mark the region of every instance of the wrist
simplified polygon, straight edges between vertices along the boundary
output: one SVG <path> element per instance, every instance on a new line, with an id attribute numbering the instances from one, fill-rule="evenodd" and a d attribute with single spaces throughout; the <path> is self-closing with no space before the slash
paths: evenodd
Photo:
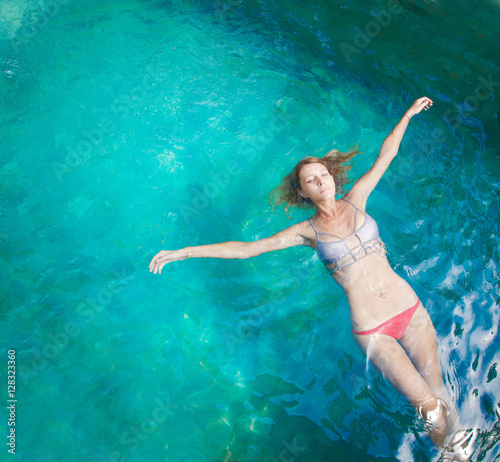
<path id="1" fill-rule="evenodd" d="M 406 113 L 403 115 L 403 118 L 407 118 L 410 123 L 411 120 L 411 116 Z"/>

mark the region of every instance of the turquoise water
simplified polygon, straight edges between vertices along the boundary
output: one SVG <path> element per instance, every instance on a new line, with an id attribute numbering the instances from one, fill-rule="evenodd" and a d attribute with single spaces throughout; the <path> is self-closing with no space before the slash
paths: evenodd
<path id="1" fill-rule="evenodd" d="M 435 322 L 446 381 L 465 426 L 479 433 L 473 460 L 497 461 L 500 453 L 499 304 L 499 219 L 498 40 L 489 32 L 499 19 L 492 2 L 464 3 L 452 11 L 425 12 L 424 3 L 337 2 L 187 1 L 122 1 L 111 2 L 55 0 L 1 2 L 1 208 L 2 380 L 7 404 L 7 350 L 16 351 L 16 457 L 23 461 L 304 461 L 438 460 L 438 456 L 411 407 L 367 363 L 351 337 L 347 302 L 310 249 L 296 248 L 241 261 L 191 260 L 171 264 L 157 277 L 148 272 L 149 261 L 158 250 L 230 240 L 250 240 L 265 237 L 291 224 L 283 212 L 270 210 L 268 193 L 301 157 L 359 143 L 363 154 L 354 159 L 353 177 L 370 167 L 385 136 L 417 96 L 433 97 L 433 109 L 413 119 L 394 163 L 371 197 L 367 210 L 377 219 L 393 267 L 411 282 Z M 0 423 L 8 436 L 6 410 Z M 308 215 L 296 212 L 294 222 Z"/>

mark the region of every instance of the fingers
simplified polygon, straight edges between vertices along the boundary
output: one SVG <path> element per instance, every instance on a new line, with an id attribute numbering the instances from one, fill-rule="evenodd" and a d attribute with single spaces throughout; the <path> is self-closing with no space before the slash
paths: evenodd
<path id="1" fill-rule="evenodd" d="M 420 104 L 419 105 L 423 106 L 423 109 L 426 110 L 430 108 L 433 104 L 433 102 L 430 98 L 426 97 L 423 97 L 416 101 Z"/>
<path id="2" fill-rule="evenodd" d="M 154 272 L 154 274 L 158 274 L 157 273 L 161 274 L 161 271 L 163 267 L 167 262 L 156 261 L 152 267 L 150 267 L 150 272 Z"/>
<path id="3" fill-rule="evenodd" d="M 422 97 L 415 100 L 415 101 L 411 107 L 411 111 L 415 113 L 416 114 L 420 113 L 423 110 L 427 110 L 433 105 L 433 101 L 430 98 L 426 97 Z"/>
<path id="4" fill-rule="evenodd" d="M 154 274 L 160 273 L 161 275 L 161 271 L 163 267 L 168 261 L 168 251 L 160 251 L 151 261 L 149 265 L 149 270 L 150 272 L 154 272 Z"/>
<path id="5" fill-rule="evenodd" d="M 150 272 L 154 267 L 155 267 L 157 259 L 159 258 L 162 253 L 163 252 L 159 252 L 158 254 L 154 256 L 149 265 Z"/>
<path id="6" fill-rule="evenodd" d="M 162 270 L 163 266 L 167 263 L 165 262 L 161 263 L 158 263 L 156 266 L 154 270 L 154 274 L 155 274 L 159 273 L 160 275 Z"/>

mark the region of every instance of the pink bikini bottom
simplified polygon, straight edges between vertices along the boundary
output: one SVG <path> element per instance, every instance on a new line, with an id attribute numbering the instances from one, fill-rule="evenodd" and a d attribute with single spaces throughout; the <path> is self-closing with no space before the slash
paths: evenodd
<path id="1" fill-rule="evenodd" d="M 403 336 L 414 314 L 418 307 L 420 300 L 417 300 L 416 304 L 410 308 L 399 314 L 390 319 L 377 327 L 373 329 L 368 330 L 359 332 L 353 331 L 354 334 L 359 335 L 384 334 L 392 337 L 398 340 Z"/>

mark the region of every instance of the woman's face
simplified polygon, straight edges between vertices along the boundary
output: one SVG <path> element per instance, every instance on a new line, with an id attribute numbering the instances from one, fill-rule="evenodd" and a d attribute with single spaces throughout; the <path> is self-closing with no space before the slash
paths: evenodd
<path id="1" fill-rule="evenodd" d="M 302 197 L 308 198 L 314 202 L 314 203 L 323 202 L 329 199 L 335 198 L 335 183 L 333 177 L 322 163 L 312 163 L 304 165 L 299 173 L 300 186 L 299 193 Z"/>

